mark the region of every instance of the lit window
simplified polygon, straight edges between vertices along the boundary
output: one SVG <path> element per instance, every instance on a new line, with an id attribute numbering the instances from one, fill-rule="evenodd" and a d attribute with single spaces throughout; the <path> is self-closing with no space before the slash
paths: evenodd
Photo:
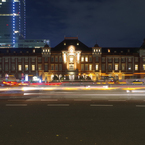
<path id="1" fill-rule="evenodd" d="M 51 64 L 51 70 L 54 70 L 54 64 Z"/>
<path id="2" fill-rule="evenodd" d="M 43 48 L 43 53 L 45 51 Z"/>
<path id="3" fill-rule="evenodd" d="M 118 68 L 118 64 L 115 64 L 115 69 L 117 72 Z"/>
<path id="4" fill-rule="evenodd" d="M 95 53 L 95 48 L 94 51 Z"/>
<path id="5" fill-rule="evenodd" d="M 58 70 L 58 64 L 55 64 L 55 70 Z"/>
<path id="6" fill-rule="evenodd" d="M 100 69 L 99 68 L 97 63 L 96 66 L 96 70 Z"/>
<path id="7" fill-rule="evenodd" d="M 6 2 L 6 0 L 2 0 L 2 2 Z"/>
<path id="8" fill-rule="evenodd" d="M 92 64 L 89 65 L 89 69 L 91 72 L 92 68 Z"/>
<path id="9" fill-rule="evenodd" d="M 32 65 L 32 71 L 35 71 L 35 65 Z"/>
<path id="10" fill-rule="evenodd" d="M 61 72 L 62 68 L 62 64 L 59 64 L 59 69 Z"/>
<path id="11" fill-rule="evenodd" d="M 62 62 L 62 58 L 63 57 L 59 56 L 59 62 Z"/>
<path id="12" fill-rule="evenodd" d="M 96 52 L 98 52 L 98 49 L 96 49 Z"/>
<path id="13" fill-rule="evenodd" d="M 73 63 L 73 57 L 70 57 L 70 63 Z"/>
<path id="14" fill-rule="evenodd" d="M 135 70 L 138 70 L 138 65 L 135 65 Z"/>
<path id="15" fill-rule="evenodd" d="M 131 70 L 131 64 L 128 64 L 128 70 Z"/>
<path id="16" fill-rule="evenodd" d="M 85 64 L 85 70 L 88 70 L 88 64 Z"/>
<path id="17" fill-rule="evenodd" d="M 125 64 L 122 64 L 122 70 L 125 70 Z"/>
<path id="18" fill-rule="evenodd" d="M 145 64 L 143 64 L 143 70 L 145 70 Z"/>
<path id="19" fill-rule="evenodd" d="M 22 65 L 18 65 L 18 71 L 22 71 Z"/>
<path id="20" fill-rule="evenodd" d="M 88 62 L 88 56 L 85 57 L 85 62 Z"/>
<path id="21" fill-rule="evenodd" d="M 79 43 L 76 44 L 79 45 Z"/>
<path id="22" fill-rule="evenodd" d="M 84 71 L 84 64 L 81 64 L 81 71 Z"/>
<path id="23" fill-rule="evenodd" d="M 33 53 L 35 53 L 35 49 L 33 49 Z"/>
<path id="24" fill-rule="evenodd" d="M 66 43 L 63 44 L 66 45 Z"/>
<path id="25" fill-rule="evenodd" d="M 81 60 L 81 62 L 84 62 L 84 57 L 82 55 Z"/>
<path id="26" fill-rule="evenodd" d="M 110 49 L 108 49 L 108 53 L 110 53 Z"/>
<path id="27" fill-rule="evenodd" d="M 28 65 L 25 65 L 25 71 L 28 71 Z"/>
<path id="28" fill-rule="evenodd" d="M 41 70 L 42 69 L 42 65 L 40 64 L 38 64 L 38 70 Z"/>
<path id="29" fill-rule="evenodd" d="M 99 51 L 100 53 L 100 48 Z"/>

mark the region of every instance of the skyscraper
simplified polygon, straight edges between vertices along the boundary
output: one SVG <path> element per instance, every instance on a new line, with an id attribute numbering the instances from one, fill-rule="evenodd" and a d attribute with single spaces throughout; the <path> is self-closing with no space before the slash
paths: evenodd
<path id="1" fill-rule="evenodd" d="M 26 38 L 26 4 L 25 0 L 0 0 L 0 48 L 1 46 L 6 47 L 18 47 L 18 43 L 19 39 L 23 39 Z"/>

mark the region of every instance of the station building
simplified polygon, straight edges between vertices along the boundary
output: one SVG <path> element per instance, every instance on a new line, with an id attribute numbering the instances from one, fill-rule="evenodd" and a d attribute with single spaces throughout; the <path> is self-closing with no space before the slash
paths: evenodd
<path id="1" fill-rule="evenodd" d="M 10 48 L 0 49 L 0 77 L 5 79 L 5 76 L 13 76 L 18 79 L 21 79 L 23 76 L 29 80 L 31 80 L 35 77 L 41 78 L 44 81 L 51 81 L 56 77 L 59 79 L 71 80 L 86 79 L 88 78 L 94 81 L 100 80 L 109 77 L 120 80 L 124 79 L 135 78 L 145 78 L 145 39 L 141 47 L 118 48 L 116 47 L 110 48 L 112 47 L 101 47 L 97 44 L 94 45 L 94 47 L 88 47 L 83 43 L 76 37 L 65 37 L 63 41 L 56 46 L 52 48 L 47 44 L 42 48 Z"/>

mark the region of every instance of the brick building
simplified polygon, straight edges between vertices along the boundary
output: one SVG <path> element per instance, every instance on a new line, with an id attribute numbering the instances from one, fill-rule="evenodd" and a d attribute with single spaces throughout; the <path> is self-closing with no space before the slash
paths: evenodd
<path id="1" fill-rule="evenodd" d="M 89 47 L 84 44 L 80 41 L 79 41 L 77 37 L 66 37 L 63 41 L 53 48 L 51 48 L 47 45 L 42 48 L 10 48 L 0 49 L 0 77 L 5 79 L 5 75 L 13 76 L 18 79 L 22 79 L 22 75 L 27 76 L 30 81 L 35 76 L 42 78 L 43 82 L 44 80 L 51 81 L 56 75 L 58 79 L 62 78 L 72 80 L 76 80 L 82 78 L 86 78 L 88 77 L 95 81 L 95 80 L 99 80 L 108 77 L 114 77 L 115 79 L 138 78 L 145 78 L 145 40 L 141 46 L 142 47 L 122 48 L 115 48 L 99 47 L 97 44 L 93 47 Z"/>

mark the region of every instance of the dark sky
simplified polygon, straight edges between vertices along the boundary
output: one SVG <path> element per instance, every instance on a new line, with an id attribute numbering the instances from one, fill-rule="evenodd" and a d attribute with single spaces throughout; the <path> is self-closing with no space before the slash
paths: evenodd
<path id="1" fill-rule="evenodd" d="M 69 37 L 77 37 L 78 35 L 79 40 L 91 48 L 97 42 L 100 47 L 140 47 L 145 37 L 145 0 L 26 0 L 27 8 L 27 39 L 49 39 L 51 43 L 51 47 L 55 46 L 63 40 L 64 40 L 64 36 Z"/>

